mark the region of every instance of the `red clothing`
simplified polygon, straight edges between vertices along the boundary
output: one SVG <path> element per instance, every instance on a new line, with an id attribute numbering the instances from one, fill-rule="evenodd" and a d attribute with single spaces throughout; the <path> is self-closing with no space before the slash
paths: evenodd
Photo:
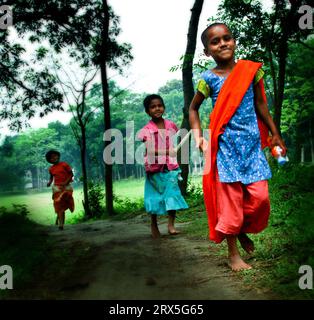
<path id="1" fill-rule="evenodd" d="M 70 185 L 64 186 L 58 186 L 54 185 L 53 188 L 53 196 L 55 213 L 60 213 L 64 212 L 68 209 L 72 212 L 73 212 L 75 207 L 74 203 L 73 194 L 73 189 Z"/>
<path id="2" fill-rule="evenodd" d="M 74 210 L 74 200 L 72 195 L 73 191 L 72 186 L 64 184 L 72 177 L 72 170 L 70 166 L 65 162 L 60 162 L 53 165 L 49 168 L 49 173 L 53 176 L 54 180 L 53 192 L 54 208 L 56 213 L 65 212 L 68 208 L 72 213 Z"/>
<path id="3" fill-rule="evenodd" d="M 49 168 L 49 172 L 54 178 L 54 184 L 57 185 L 64 185 L 67 180 L 72 176 L 72 170 L 70 166 L 65 162 L 60 162 L 58 163 L 53 165 Z"/>
<path id="4" fill-rule="evenodd" d="M 210 117 L 210 145 L 205 156 L 205 165 L 203 179 L 203 188 L 205 205 L 208 217 L 209 231 L 209 238 L 218 243 L 222 240 L 215 230 L 218 222 L 217 201 L 217 162 L 218 140 L 219 136 L 224 132 L 224 128 L 231 118 L 239 106 L 249 86 L 252 82 L 257 71 L 261 66 L 263 64 L 245 60 L 239 60 L 234 68 L 224 83 L 221 89 L 216 102 L 215 107 Z M 265 124 L 259 119 L 258 120 L 261 137 L 262 147 L 266 147 L 267 143 L 268 130 Z M 262 90 L 264 99 L 266 100 L 266 96 L 264 90 L 263 79 L 261 79 L 258 84 Z"/>
<path id="5" fill-rule="evenodd" d="M 138 138 L 142 141 L 146 142 L 148 141 L 153 142 L 154 150 L 169 150 L 170 147 L 173 147 L 171 139 L 175 134 L 178 130 L 177 126 L 173 122 L 169 120 L 164 119 L 165 129 L 159 129 L 155 123 L 151 120 L 139 131 Z M 147 149 L 144 158 L 144 163 L 146 172 L 163 172 L 166 167 L 170 171 L 177 169 L 179 166 L 177 162 L 176 158 L 164 155 L 156 156 L 147 156 Z"/>
<path id="6" fill-rule="evenodd" d="M 216 185 L 217 189 L 217 213 L 218 221 L 215 228 L 217 241 L 220 242 L 225 238 L 225 235 L 236 235 L 242 233 L 258 233 L 267 227 L 270 211 L 270 203 L 268 193 L 268 184 L 267 180 L 264 180 L 245 185 L 240 182 L 228 183 L 223 183 L 218 180 Z"/>

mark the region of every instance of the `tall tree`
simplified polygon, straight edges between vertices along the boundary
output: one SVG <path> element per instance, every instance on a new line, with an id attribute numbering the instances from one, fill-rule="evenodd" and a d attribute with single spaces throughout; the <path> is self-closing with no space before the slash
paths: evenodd
<path id="1" fill-rule="evenodd" d="M 85 213 L 86 216 L 90 218 L 93 214 L 90 209 L 89 195 L 88 190 L 87 159 L 87 127 L 92 119 L 92 115 L 95 110 L 90 108 L 87 104 L 87 96 L 90 85 L 96 77 L 98 70 L 97 68 L 86 68 L 80 76 L 78 71 L 76 76 L 69 71 L 70 67 L 65 71 L 58 61 L 57 61 L 51 57 L 53 64 L 53 68 L 56 73 L 56 77 L 68 102 L 70 111 L 71 111 L 73 117 L 70 123 L 70 125 L 80 151 L 81 168 L 82 172 L 83 192 L 84 200 L 82 201 Z M 70 102 L 74 99 L 74 103 Z M 62 78 L 66 78 L 63 81 Z"/>
<path id="2" fill-rule="evenodd" d="M 100 57 L 99 62 L 101 74 L 103 97 L 104 121 L 105 127 L 105 131 L 111 129 L 111 119 L 110 112 L 109 93 L 108 88 L 107 69 L 106 60 L 108 48 L 109 22 L 109 12 L 108 5 L 106 0 L 102 0 L 103 17 L 102 22 L 101 42 L 100 47 Z M 105 163 L 105 171 L 106 201 L 106 208 L 109 215 L 114 215 L 113 198 L 113 192 L 112 169 L 112 164 Z M 109 145 L 110 141 L 105 141 L 104 146 L 105 148 Z"/>
<path id="3" fill-rule="evenodd" d="M 48 0 L 44 2 L 37 0 L 4 0 L 5 4 L 12 5 L 14 14 L 14 26 L 21 35 L 31 32 L 30 40 L 39 42 L 43 39 L 47 39 L 57 52 L 60 52 L 62 48 L 74 46 L 78 50 L 79 55 L 83 57 L 85 66 L 92 65 L 100 66 L 103 92 L 103 102 L 105 129 L 106 130 L 111 128 L 110 110 L 106 68 L 110 67 L 121 71 L 123 65 L 127 64 L 132 58 L 130 51 L 131 46 L 125 43 L 121 45 L 116 42 L 116 38 L 120 32 L 119 25 L 119 19 L 108 6 L 106 0 L 72 0 L 66 1 L 52 0 Z M 105 164 L 106 198 L 106 203 L 108 214 L 113 214 L 112 170 L 111 165 Z"/>
<path id="4" fill-rule="evenodd" d="M 202 9 L 204 0 L 195 0 L 194 4 L 191 10 L 191 17 L 190 19 L 187 37 L 187 44 L 185 53 L 183 61 L 182 72 L 182 78 L 184 97 L 183 118 L 181 128 L 184 129 L 190 130 L 189 119 L 189 106 L 193 98 L 194 94 L 193 82 L 192 80 L 193 76 L 192 72 L 193 66 L 193 61 L 195 52 L 199 19 Z M 182 174 L 183 179 L 180 185 L 181 190 L 183 194 L 186 194 L 187 189 L 187 185 L 189 170 L 189 164 L 181 164 Z M 181 157 L 179 153 L 179 163 L 182 156 Z"/>

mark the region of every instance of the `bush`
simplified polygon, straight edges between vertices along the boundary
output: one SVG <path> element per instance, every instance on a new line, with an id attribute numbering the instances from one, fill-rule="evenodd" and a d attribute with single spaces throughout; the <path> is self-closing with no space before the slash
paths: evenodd
<path id="1" fill-rule="evenodd" d="M 115 211 L 119 214 L 126 214 L 130 213 L 131 215 L 135 213 L 135 214 L 139 212 L 140 211 L 144 210 L 144 202 L 142 198 L 137 200 L 132 200 L 126 197 L 127 198 L 122 198 L 115 195 L 114 196 L 114 205 Z M 126 215 L 126 217 L 129 217 L 129 215 Z"/>
<path id="2" fill-rule="evenodd" d="M 89 188 L 88 193 L 89 199 L 90 209 L 92 213 L 92 218 L 102 218 L 106 217 L 105 196 L 104 188 L 102 184 L 93 182 L 89 182 Z M 126 197 L 124 198 L 114 195 L 113 198 L 115 212 L 119 214 L 126 214 L 125 218 L 129 217 L 128 213 L 136 213 L 144 209 L 144 202 L 142 198 L 136 200 L 132 200 Z"/>
<path id="3" fill-rule="evenodd" d="M 35 268 L 39 263 L 45 259 L 47 244 L 47 234 L 43 232 L 40 226 L 27 218 L 28 210 L 26 205 L 13 205 L 13 209 L 9 210 L 3 207 L 0 207 L 0 265 L 9 265 L 13 268 L 14 282 L 14 289 L 17 289 L 27 282 L 31 280 Z M 0 290 L 0 295 L 5 295 L 9 292 Z"/>
<path id="4" fill-rule="evenodd" d="M 191 180 L 188 181 L 187 192 L 187 200 L 189 204 L 189 206 L 194 206 L 204 202 L 203 197 L 203 192 L 202 183 L 199 183 L 191 182 Z"/>
<path id="5" fill-rule="evenodd" d="M 90 209 L 93 217 L 98 218 L 104 215 L 106 210 L 105 209 L 104 201 L 105 197 L 105 194 L 103 186 L 99 183 L 89 182 L 88 189 L 88 193 Z"/>

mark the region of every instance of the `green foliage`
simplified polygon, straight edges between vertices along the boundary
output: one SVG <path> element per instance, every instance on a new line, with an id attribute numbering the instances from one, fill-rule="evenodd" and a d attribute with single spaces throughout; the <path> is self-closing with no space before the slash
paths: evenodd
<path id="1" fill-rule="evenodd" d="M 5 30 L 0 33 L 0 52 L 1 56 L 0 67 L 0 120 L 8 120 L 8 124 L 11 129 L 18 130 L 27 125 L 30 118 L 36 115 L 41 117 L 54 110 L 62 110 L 63 97 L 57 87 L 57 83 L 56 79 L 47 68 L 38 61 L 35 68 L 24 57 L 25 50 L 20 44 L 14 43 L 12 39 L 8 41 L 9 31 Z"/>
<path id="2" fill-rule="evenodd" d="M 290 46 L 290 51 L 287 64 L 287 80 L 285 88 L 285 98 L 283 102 L 282 115 L 282 131 L 284 136 L 292 147 L 289 151 L 291 158 L 300 162 L 301 147 L 305 147 L 305 161 L 312 161 L 311 156 L 311 142 L 313 143 L 314 110 L 313 98 L 314 92 L 313 84 L 314 78 L 313 74 L 314 66 L 313 59 L 309 59 L 307 58 L 313 54 L 314 43 L 314 39 L 310 39 L 304 43 L 306 44 L 294 44 Z"/>
<path id="3" fill-rule="evenodd" d="M 201 183 L 193 182 L 190 180 L 188 181 L 187 192 L 187 197 L 190 206 L 192 206 L 199 205 L 203 200 L 203 190 L 202 185 Z"/>
<path id="4" fill-rule="evenodd" d="M 301 30 L 298 24 L 300 16 L 298 9 L 302 4 L 306 4 L 307 0 L 300 0 L 294 1 L 293 5 L 289 8 L 284 0 L 277 1 L 270 12 L 263 11 L 262 1 L 251 1 L 251 2 L 240 0 L 223 0 L 219 6 L 218 13 L 218 21 L 222 21 L 228 25 L 233 33 L 237 43 L 237 49 L 238 53 L 241 58 L 267 62 L 271 50 L 271 56 L 274 60 L 279 59 L 282 48 L 282 42 L 288 39 L 295 42 L 295 39 L 302 40 L 306 39 L 311 30 Z M 285 23 L 289 24 L 288 29 Z M 213 21 L 213 18 L 208 19 Z"/>
<path id="5" fill-rule="evenodd" d="M 0 149 L 0 154 L 2 161 L 2 165 L 0 171 L 0 191 L 12 191 L 16 189 L 23 190 L 25 183 L 31 181 L 25 181 L 25 174 L 28 170 L 32 172 L 34 187 L 39 187 L 38 182 L 39 179 L 44 186 L 43 180 L 47 180 L 48 174 L 47 167 L 51 165 L 45 161 L 45 153 L 50 149 L 58 149 L 62 152 L 60 149 L 61 144 L 58 138 L 59 134 L 57 131 L 51 128 L 42 128 L 35 130 L 29 130 L 19 135 L 12 137 L 7 137 Z"/>
<path id="6" fill-rule="evenodd" d="M 131 45 L 127 43 L 118 43 L 116 39 L 120 32 L 119 19 L 110 8 L 106 11 L 103 0 L 75 0 L 63 2 L 56 0 L 49 0 L 44 2 L 28 0 L 3 0 L 3 4 L 11 5 L 14 13 L 14 26 L 20 37 L 32 44 L 35 48 L 34 59 L 37 68 L 32 67 L 32 63 L 22 58 L 26 49 L 9 38 L 9 29 L 0 33 L 0 51 L 1 55 L 0 70 L 0 90 L 1 94 L 0 103 L 0 119 L 8 119 L 11 129 L 18 129 L 28 124 L 28 120 L 35 115 L 43 116 L 54 110 L 62 110 L 63 97 L 57 86 L 58 80 L 43 63 L 48 51 L 60 52 L 67 49 L 71 57 L 77 59 L 82 67 L 94 65 L 98 66 L 104 58 L 109 67 L 122 73 L 122 67 L 132 60 Z M 108 17 L 110 21 L 108 33 L 104 31 L 107 21 Z M 49 49 L 43 47 L 42 43 L 47 40 L 50 45 Z M 106 49 L 103 53 L 103 48 L 104 41 Z"/>
<path id="7" fill-rule="evenodd" d="M 299 277 L 298 270 L 301 265 L 309 264 L 314 268 L 313 262 L 314 250 L 313 246 L 314 236 L 314 167 L 288 165 L 273 172 L 273 177 L 270 182 L 271 214 L 269 226 L 264 232 L 255 236 L 254 239 L 257 249 L 256 254 L 257 260 L 261 260 L 261 269 L 265 263 L 269 269 L 261 277 L 262 284 L 272 286 L 274 290 L 288 298 L 313 298 L 313 292 L 303 291 L 299 289 L 298 284 Z"/>
<path id="8" fill-rule="evenodd" d="M 96 182 L 89 182 L 88 194 L 90 203 L 90 207 L 92 214 L 93 219 L 102 218 L 106 218 L 107 214 L 105 206 L 105 193 L 103 184 Z M 113 199 L 114 205 L 115 210 L 119 217 L 125 219 L 135 214 L 140 211 L 144 210 L 143 198 L 141 197 L 136 199 L 132 199 L 129 197 L 119 196 L 115 194 Z"/>
<path id="9" fill-rule="evenodd" d="M 105 194 L 103 185 L 93 182 L 89 182 L 88 185 L 88 197 L 90 204 L 90 210 L 91 212 L 93 217 L 100 217 L 104 215 L 105 213 L 105 206 L 104 204 Z"/>
<path id="10" fill-rule="evenodd" d="M 119 217 L 125 219 L 135 215 L 140 212 L 144 211 L 144 203 L 143 198 L 135 199 L 131 199 L 127 197 L 122 197 L 124 198 L 115 195 L 114 198 L 114 204 L 115 210 L 119 215 Z"/>
<path id="11" fill-rule="evenodd" d="M 179 128 L 182 121 L 183 114 L 182 112 L 184 104 L 183 92 L 182 85 L 182 80 L 169 80 L 163 87 L 159 88 L 158 93 L 163 99 L 166 107 L 165 112 L 165 117 L 176 123 Z"/>
<path id="12" fill-rule="evenodd" d="M 23 188 L 24 184 L 24 169 L 19 164 L 18 160 L 16 159 L 14 147 L 16 139 L 11 137 L 6 137 L 0 149 L 1 164 L 0 171 L 0 190 L 1 192 L 9 190 L 19 190 Z"/>
<path id="13" fill-rule="evenodd" d="M 27 218 L 28 210 L 25 205 L 14 205 L 13 209 L 9 210 L 3 207 L 0 207 L 0 265 L 6 264 L 12 266 L 14 277 L 14 289 L 18 289 L 33 279 L 34 270 L 38 263 L 45 259 L 47 244 L 47 235 L 43 233 L 38 225 Z M 5 292 L 0 290 L 0 296 L 5 294 Z"/>

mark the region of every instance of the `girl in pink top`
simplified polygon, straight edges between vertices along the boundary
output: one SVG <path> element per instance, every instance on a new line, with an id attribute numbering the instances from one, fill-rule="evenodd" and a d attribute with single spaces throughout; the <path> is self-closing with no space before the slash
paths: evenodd
<path id="1" fill-rule="evenodd" d="M 183 197 L 179 188 L 178 183 L 180 169 L 176 159 L 176 155 L 172 147 L 171 138 L 178 130 L 177 126 L 170 120 L 163 119 L 163 115 L 165 110 L 165 106 L 163 100 L 159 95 L 154 94 L 146 97 L 144 100 L 145 111 L 152 119 L 140 130 L 139 137 L 146 145 L 146 151 L 144 159 L 146 174 L 144 197 L 144 202 L 147 213 L 151 214 L 151 230 L 153 238 L 160 238 L 160 233 L 157 222 L 157 215 L 161 215 L 168 214 L 168 234 L 175 235 L 179 233 L 175 228 L 174 223 L 177 210 L 189 208 Z"/>

